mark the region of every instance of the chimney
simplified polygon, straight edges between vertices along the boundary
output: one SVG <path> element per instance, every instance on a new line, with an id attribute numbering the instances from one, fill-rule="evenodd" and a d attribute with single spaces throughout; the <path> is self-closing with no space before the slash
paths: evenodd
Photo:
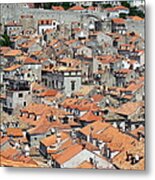
<path id="1" fill-rule="evenodd" d="M 130 161 L 131 160 L 132 154 L 129 154 L 126 150 L 126 161 Z"/>
<path id="2" fill-rule="evenodd" d="M 82 143 L 82 149 L 83 151 L 86 147 L 86 144 L 84 143 Z"/>
<path id="3" fill-rule="evenodd" d="M 57 132 L 56 135 L 56 141 L 58 145 L 61 141 L 61 133 Z"/>
<path id="4" fill-rule="evenodd" d="M 136 156 L 132 156 L 131 159 L 131 164 L 133 165 L 139 162 L 140 158 L 139 155 L 134 155 Z"/>
<path id="5" fill-rule="evenodd" d="M 139 131 L 137 134 L 138 134 L 138 141 L 141 141 L 142 139 L 142 135 Z"/>

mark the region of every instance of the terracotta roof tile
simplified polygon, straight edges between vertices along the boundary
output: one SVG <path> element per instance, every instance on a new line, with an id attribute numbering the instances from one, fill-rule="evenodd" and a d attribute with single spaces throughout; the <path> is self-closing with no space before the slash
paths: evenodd
<path id="1" fill-rule="evenodd" d="M 81 122 L 82 121 L 88 122 L 97 121 L 101 121 L 103 119 L 102 116 L 98 116 L 93 113 L 92 111 L 88 111 L 88 112 L 84 114 L 84 115 L 79 118 Z"/>
<path id="2" fill-rule="evenodd" d="M 49 89 L 51 90 L 47 90 L 37 95 L 38 96 L 42 97 L 51 96 L 56 96 L 58 92 L 58 91 L 54 89 Z"/>
<path id="3" fill-rule="evenodd" d="M 4 52 L 4 57 L 7 56 L 5 57 L 18 56 L 22 54 L 22 51 L 20 50 L 10 50 L 5 53 Z"/>
<path id="4" fill-rule="evenodd" d="M 106 129 L 110 126 L 112 125 L 110 123 L 100 122 L 102 121 L 97 121 L 95 122 L 90 124 L 79 130 L 82 134 L 87 135 L 89 135 L 92 131 L 92 134 L 95 134 L 102 131 Z"/>
<path id="5" fill-rule="evenodd" d="M 40 64 L 40 62 L 36 60 L 29 57 L 24 60 L 24 64 Z"/>
<path id="6" fill-rule="evenodd" d="M 60 164 L 62 164 L 69 160 L 82 151 L 83 147 L 82 146 L 78 144 L 73 144 L 75 145 L 70 146 L 65 150 L 61 153 L 55 156 L 52 156 L 55 161 Z"/>
<path id="7" fill-rule="evenodd" d="M 53 6 L 50 8 L 56 11 L 64 11 L 64 8 L 61 6 Z"/>
<path id="8" fill-rule="evenodd" d="M 41 140 L 41 143 L 45 145 L 47 147 L 51 146 L 53 144 L 57 143 L 57 137 L 55 133 L 54 135 L 52 135 Z M 61 140 L 67 139 L 69 137 L 68 134 L 61 132 L 60 134 Z"/>
<path id="9" fill-rule="evenodd" d="M 100 94 L 96 94 L 91 97 L 95 102 L 100 102 L 104 97 L 104 96 Z"/>
<path id="10" fill-rule="evenodd" d="M 122 18 L 113 18 L 112 21 L 113 22 L 116 24 L 125 24 L 125 20 Z"/>
<path id="11" fill-rule="evenodd" d="M 82 169 L 93 169 L 94 167 L 95 166 L 91 163 L 87 161 L 82 162 L 79 166 L 75 167 L 77 168 Z"/>
<path id="12" fill-rule="evenodd" d="M 86 9 L 80 6 L 74 6 L 68 9 L 69 10 L 74 10 L 72 11 L 77 10 L 75 11 L 79 10 L 83 10 Z"/>
<path id="13" fill-rule="evenodd" d="M 12 65 L 12 66 L 4 69 L 4 71 L 9 72 L 9 71 L 13 71 L 18 69 L 22 66 L 20 65 Z"/>
<path id="14" fill-rule="evenodd" d="M 130 9 L 124 6 L 120 6 L 122 5 L 114 7 L 115 10 L 128 10 Z"/>
<path id="15" fill-rule="evenodd" d="M 24 136 L 23 135 L 23 133 L 21 129 L 19 128 L 8 128 L 6 129 L 7 135 L 7 136 L 20 137 Z"/>
<path id="16" fill-rule="evenodd" d="M 115 110 L 116 113 L 119 114 L 123 115 L 127 115 L 127 116 L 132 114 L 136 112 L 137 110 L 143 106 L 143 102 L 128 102 L 124 104 Z"/>

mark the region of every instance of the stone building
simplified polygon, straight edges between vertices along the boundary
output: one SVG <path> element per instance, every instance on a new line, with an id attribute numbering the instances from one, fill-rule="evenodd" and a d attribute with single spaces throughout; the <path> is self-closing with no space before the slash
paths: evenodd
<path id="1" fill-rule="evenodd" d="M 3 106 L 3 110 L 9 114 L 12 114 L 19 111 L 20 108 L 23 107 L 27 106 L 32 100 L 31 93 L 30 85 L 28 81 L 20 80 L 10 80 L 8 85 L 6 87 L 6 100 Z"/>
<path id="2" fill-rule="evenodd" d="M 70 67 L 60 66 L 58 67 L 50 68 L 46 68 L 42 70 L 42 80 L 44 85 L 49 88 L 55 89 L 62 90 L 65 94 L 70 96 L 72 92 L 79 90 L 81 86 L 81 69 L 74 68 Z"/>

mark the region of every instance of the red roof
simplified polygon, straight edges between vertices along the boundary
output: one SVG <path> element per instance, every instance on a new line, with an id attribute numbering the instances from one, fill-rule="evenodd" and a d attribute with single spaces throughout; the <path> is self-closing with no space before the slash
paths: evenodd
<path id="1" fill-rule="evenodd" d="M 43 96 L 41 97 L 48 96 L 57 96 L 55 95 L 59 92 L 57 90 L 51 89 L 52 90 L 48 90 L 39 94 L 38 96 Z"/>
<path id="2" fill-rule="evenodd" d="M 82 116 L 80 118 L 81 121 L 91 122 L 92 121 L 101 121 L 102 119 L 102 117 L 100 116 L 95 115 L 92 111 L 89 111 Z"/>
<path id="3" fill-rule="evenodd" d="M 111 11 L 109 12 L 118 11 L 114 8 L 107 8 L 104 10 Z"/>
<path id="4" fill-rule="evenodd" d="M 97 102 L 101 101 L 104 97 L 104 96 L 100 94 L 96 94 L 92 96 L 92 99 L 96 102 Z"/>
<path id="5" fill-rule="evenodd" d="M 70 10 L 84 10 L 84 8 L 80 6 L 74 6 L 70 8 L 68 9 Z"/>
<path id="6" fill-rule="evenodd" d="M 78 144 L 73 144 L 75 145 L 70 146 L 62 152 L 59 154 L 53 155 L 53 157 L 57 163 L 58 162 L 60 164 L 62 164 L 68 161 L 78 154 L 83 150 L 83 147 L 82 146 Z"/>
<path id="7" fill-rule="evenodd" d="M 124 6 L 117 6 L 113 8 L 116 10 L 128 10 L 130 9 Z"/>
<path id="8" fill-rule="evenodd" d="M 38 62 L 38 61 L 33 59 L 29 57 L 25 59 L 24 64 L 40 64 L 40 62 Z"/>
<path id="9" fill-rule="evenodd" d="M 65 9 L 61 6 L 52 6 L 51 8 L 56 11 L 63 11 Z"/>
<path id="10" fill-rule="evenodd" d="M 122 18 L 113 18 L 112 21 L 116 24 L 124 24 L 125 22 L 126 21 Z"/>

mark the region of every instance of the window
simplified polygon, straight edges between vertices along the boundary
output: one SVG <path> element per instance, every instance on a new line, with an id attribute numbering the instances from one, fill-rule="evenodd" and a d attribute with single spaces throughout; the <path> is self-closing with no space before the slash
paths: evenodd
<path id="1" fill-rule="evenodd" d="M 71 90 L 74 91 L 75 89 L 75 81 L 71 81 Z"/>
<path id="2" fill-rule="evenodd" d="M 47 86 L 47 79 L 45 79 L 45 86 Z"/>
<path id="3" fill-rule="evenodd" d="M 98 70 L 101 70 L 102 68 L 101 64 L 98 64 Z"/>
<path id="4" fill-rule="evenodd" d="M 51 82 L 49 80 L 49 87 L 51 87 Z"/>
<path id="5" fill-rule="evenodd" d="M 26 106 L 26 102 L 24 100 L 23 106 L 24 104 L 24 108 Z"/>
<path id="6" fill-rule="evenodd" d="M 21 94 L 20 92 L 18 95 L 19 98 L 22 98 L 23 96 L 22 92 Z"/>
<path id="7" fill-rule="evenodd" d="M 63 80 L 61 83 L 61 88 L 63 88 L 64 84 Z"/>
<path id="8" fill-rule="evenodd" d="M 58 88 L 58 80 L 56 80 L 56 88 Z"/>

